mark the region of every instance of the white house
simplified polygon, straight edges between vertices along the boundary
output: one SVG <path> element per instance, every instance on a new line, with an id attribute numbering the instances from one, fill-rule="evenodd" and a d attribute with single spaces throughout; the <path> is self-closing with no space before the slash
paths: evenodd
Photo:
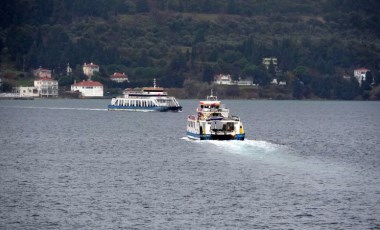
<path id="1" fill-rule="evenodd" d="M 19 87 L 15 87 L 14 90 L 15 94 L 20 97 L 39 97 L 39 93 L 37 88 L 35 87 L 29 87 L 31 86 L 25 87 L 21 86 Z"/>
<path id="2" fill-rule="evenodd" d="M 275 57 L 270 57 L 268 58 L 263 58 L 262 64 L 267 68 L 265 69 L 269 69 L 270 64 L 273 63 L 273 64 L 276 69 L 277 65 L 277 58 Z"/>
<path id="3" fill-rule="evenodd" d="M 83 73 L 88 77 L 89 77 L 90 80 L 91 78 L 94 74 L 94 72 L 99 72 L 99 65 L 97 65 L 92 63 L 88 64 L 84 63 L 83 68 Z"/>
<path id="4" fill-rule="evenodd" d="M 244 80 L 239 77 L 240 78 L 236 81 L 234 83 L 239 86 L 252 86 L 254 85 L 252 80 L 244 79 Z"/>
<path id="5" fill-rule="evenodd" d="M 355 69 L 354 72 L 354 77 L 358 80 L 359 84 L 360 86 L 363 80 L 364 82 L 366 79 L 366 73 L 371 70 L 364 68 L 358 68 L 360 69 Z"/>
<path id="6" fill-rule="evenodd" d="M 121 83 L 126 81 L 129 82 L 128 76 L 126 75 L 124 74 L 126 73 L 121 73 L 115 72 L 110 78 L 111 80 L 116 82 Z"/>
<path id="7" fill-rule="evenodd" d="M 40 67 L 40 68 L 37 69 L 33 71 L 34 76 L 35 76 L 39 78 L 50 78 L 50 79 L 52 78 L 51 74 L 51 70 L 45 69 Z"/>
<path id="8" fill-rule="evenodd" d="M 82 97 L 103 97 L 103 86 L 100 82 L 94 81 L 83 81 L 76 83 L 76 82 L 72 85 L 71 86 L 71 91 L 73 92 L 78 91 L 81 93 Z"/>
<path id="9" fill-rule="evenodd" d="M 252 80 L 243 80 L 239 78 L 239 80 L 235 81 L 233 81 L 231 75 L 228 74 L 228 75 L 219 74 L 214 76 L 214 84 L 225 85 L 230 85 L 247 86 L 256 86 L 254 85 Z"/>
<path id="10" fill-rule="evenodd" d="M 229 75 L 218 74 L 220 75 L 215 75 L 214 78 L 214 82 L 215 84 L 226 85 L 232 85 L 234 84 L 232 80 L 231 75 L 227 74 Z"/>
<path id="11" fill-rule="evenodd" d="M 278 81 L 275 77 L 271 82 L 271 84 L 276 85 L 282 85 L 282 86 L 286 85 L 286 81 Z"/>
<path id="12" fill-rule="evenodd" d="M 58 81 L 50 78 L 40 78 L 34 81 L 34 87 L 38 90 L 39 96 L 44 97 L 57 97 L 58 95 Z"/>

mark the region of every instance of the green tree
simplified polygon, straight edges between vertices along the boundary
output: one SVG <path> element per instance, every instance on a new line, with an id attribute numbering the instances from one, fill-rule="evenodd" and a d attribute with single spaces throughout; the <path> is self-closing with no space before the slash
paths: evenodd
<path id="1" fill-rule="evenodd" d="M 0 27 L 4 27 L 2 28 L 8 27 L 8 26 L 13 24 L 13 18 L 15 17 L 17 8 L 16 7 L 16 1 L 12 0 L 4 0 L 0 2 Z"/>
<path id="2" fill-rule="evenodd" d="M 302 84 L 299 80 L 295 80 L 293 83 L 293 89 L 292 94 L 294 98 L 298 99 L 302 99 L 304 96 L 304 87 L 303 82 Z"/>
<path id="3" fill-rule="evenodd" d="M 169 70 L 170 71 L 177 72 L 181 70 L 185 70 L 187 67 L 186 63 L 186 59 L 185 55 L 184 55 L 179 51 L 178 51 L 175 56 L 176 57 L 173 57 L 170 63 Z"/>
<path id="4" fill-rule="evenodd" d="M 58 79 L 58 83 L 60 87 L 64 87 L 69 88 L 70 85 L 74 83 L 74 80 L 72 76 L 62 76 Z"/>
<path id="5" fill-rule="evenodd" d="M 237 14 L 237 5 L 236 0 L 228 0 L 227 13 L 230 14 Z"/>
<path id="6" fill-rule="evenodd" d="M 210 65 L 206 64 L 205 63 L 203 70 L 203 74 L 202 78 L 203 82 L 206 82 L 210 84 L 214 79 L 213 80 L 214 76 L 214 71 L 212 67 Z"/>
<path id="7" fill-rule="evenodd" d="M 138 0 L 136 4 L 136 11 L 139 13 L 145 13 L 150 11 L 149 4 L 147 0 Z"/>
<path id="8" fill-rule="evenodd" d="M 341 78 L 335 90 L 336 92 L 336 96 L 338 99 L 349 100 L 355 99 L 358 95 L 359 91 L 359 85 L 355 79 L 346 80 Z"/>
<path id="9" fill-rule="evenodd" d="M 273 62 L 273 60 L 271 60 L 268 68 L 268 73 L 270 78 L 276 78 L 276 71 L 275 66 Z"/>
<path id="10" fill-rule="evenodd" d="M 371 90 L 371 85 L 373 82 L 373 77 L 371 71 L 370 71 L 366 72 L 366 74 L 365 78 L 361 83 L 361 88 L 364 92 L 365 91 Z"/>

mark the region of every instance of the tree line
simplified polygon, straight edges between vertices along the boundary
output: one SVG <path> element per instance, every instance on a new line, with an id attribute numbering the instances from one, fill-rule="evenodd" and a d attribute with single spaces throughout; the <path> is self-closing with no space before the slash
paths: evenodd
<path id="1" fill-rule="evenodd" d="M 1 64 L 10 63 L 15 69 L 26 72 L 41 66 L 52 70 L 62 86 L 69 86 L 73 80 L 84 79 L 81 69 L 83 63 L 93 62 L 101 66 L 101 71 L 96 78 L 104 83 L 109 89 L 150 85 L 154 77 L 164 87 L 184 87 L 185 81 L 212 82 L 214 74 L 223 73 L 232 75 L 236 79 L 251 79 L 262 87 L 269 87 L 273 78 L 286 81 L 288 90 L 294 98 L 305 98 L 318 97 L 332 99 L 353 99 L 358 97 L 367 98 L 374 97 L 379 81 L 380 48 L 379 43 L 380 28 L 377 26 L 380 18 L 376 11 L 380 5 L 379 1 L 367 0 L 360 2 L 345 0 L 343 4 L 338 0 L 324 1 L 285 1 L 201 0 L 196 1 L 170 0 L 157 1 L 139 0 L 85 0 L 81 1 L 67 0 L 46 0 L 14 1 L 6 0 L 1 2 L 0 26 L 1 30 L 0 36 Z M 369 68 L 372 82 L 361 84 L 344 76 L 353 76 L 353 69 L 361 67 Z M 132 82 L 128 85 L 118 85 L 108 80 L 113 72 L 126 72 Z M 279 71 L 273 71 L 273 66 L 268 69 L 261 64 L 264 57 L 277 57 Z M 75 69 L 74 76 L 65 76 L 65 68 L 68 63 Z"/>

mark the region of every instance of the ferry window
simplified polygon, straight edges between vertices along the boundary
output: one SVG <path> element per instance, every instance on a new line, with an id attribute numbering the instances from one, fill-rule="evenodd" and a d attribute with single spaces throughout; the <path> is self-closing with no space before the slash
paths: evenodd
<path id="1" fill-rule="evenodd" d="M 233 122 L 229 122 L 226 124 L 226 128 L 229 132 L 230 131 L 234 130 L 234 123 Z"/>

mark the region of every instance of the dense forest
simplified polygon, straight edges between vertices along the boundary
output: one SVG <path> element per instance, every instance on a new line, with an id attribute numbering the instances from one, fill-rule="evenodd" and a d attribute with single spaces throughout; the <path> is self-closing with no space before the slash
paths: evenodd
<path id="1" fill-rule="evenodd" d="M 2 0 L 0 4 L 0 38 L 2 91 L 11 90 L 12 86 L 31 83 L 31 70 L 41 67 L 53 70 L 53 77 L 58 80 L 61 89 L 68 89 L 75 80 L 85 79 L 82 70 L 82 64 L 92 62 L 100 65 L 100 73 L 92 78 L 105 84 L 107 93 L 120 93 L 120 88 L 150 86 L 154 77 L 162 87 L 184 90 L 173 90 L 183 97 L 205 97 L 199 93 L 210 88 L 215 74 L 230 74 L 235 79 L 251 79 L 259 88 L 239 87 L 218 87 L 220 94 L 232 98 L 325 99 L 380 99 L 380 1 L 376 0 L 226 0 L 79 0 Z M 110 81 L 109 76 L 116 72 L 126 72 L 131 82 L 120 84 Z M 366 82 L 359 82 L 352 76 L 355 68 L 366 68 L 372 70 L 366 74 Z M 264 57 L 276 57 L 279 66 L 266 68 L 262 63 Z M 286 86 L 270 85 L 273 78 L 286 82 Z M 67 76 L 65 71 L 68 64 L 74 69 L 73 75 Z"/>

